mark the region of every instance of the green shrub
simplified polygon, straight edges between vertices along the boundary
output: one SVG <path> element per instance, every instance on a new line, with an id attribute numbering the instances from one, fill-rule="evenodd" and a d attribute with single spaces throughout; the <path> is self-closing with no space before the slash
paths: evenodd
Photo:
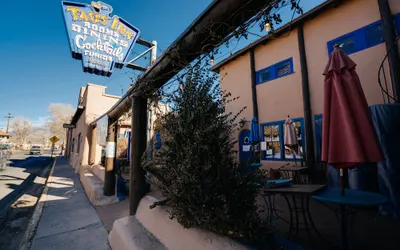
<path id="1" fill-rule="evenodd" d="M 252 172 L 243 170 L 237 160 L 236 153 L 232 148 L 236 142 L 233 136 L 238 127 L 236 119 L 243 109 L 237 114 L 226 113 L 225 105 L 238 98 L 232 98 L 230 94 L 221 92 L 214 76 L 209 76 L 209 72 L 196 67 L 187 76 L 182 88 L 169 97 L 172 109 L 170 113 L 162 116 L 159 121 L 164 131 L 162 148 L 157 152 L 153 162 L 144 164 L 144 169 L 157 178 L 157 187 L 165 197 L 165 201 L 160 203 L 168 205 L 171 218 L 176 218 L 178 222 L 187 228 L 193 227 L 208 230 L 218 234 L 238 238 L 248 243 L 260 246 L 264 249 L 267 244 L 266 236 L 271 232 L 269 224 L 261 218 L 257 212 L 259 208 L 255 201 L 259 191 L 259 184 L 264 177 L 260 169 Z"/>

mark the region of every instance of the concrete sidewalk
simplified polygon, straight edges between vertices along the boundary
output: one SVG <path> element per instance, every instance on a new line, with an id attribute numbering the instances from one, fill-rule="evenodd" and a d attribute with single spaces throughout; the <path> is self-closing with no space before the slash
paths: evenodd
<path id="1" fill-rule="evenodd" d="M 73 172 L 72 168 L 64 158 L 58 157 L 53 173 L 49 178 L 47 185 L 49 189 L 47 193 L 44 197 L 44 207 L 32 245 L 31 250 L 58 249 L 56 250 L 69 249 L 83 250 L 94 249 L 99 250 L 106 249 L 110 249 L 108 242 L 108 233 L 94 208 L 90 203 L 79 180 L 79 176 Z"/>

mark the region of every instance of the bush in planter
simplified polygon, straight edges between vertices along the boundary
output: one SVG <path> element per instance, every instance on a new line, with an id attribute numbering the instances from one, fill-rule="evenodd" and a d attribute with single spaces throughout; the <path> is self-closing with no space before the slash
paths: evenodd
<path id="1" fill-rule="evenodd" d="M 215 76 L 208 76 L 209 72 L 196 67 L 187 76 L 182 88 L 169 97 L 172 109 L 170 113 L 162 116 L 159 120 L 164 131 L 163 140 L 163 147 L 158 151 L 153 161 L 144 163 L 144 169 L 157 178 L 157 187 L 162 193 L 166 199 L 158 204 L 166 204 L 171 207 L 170 211 L 171 218 L 176 218 L 180 224 L 187 228 L 194 227 L 211 231 L 218 234 L 240 239 L 248 243 L 258 245 L 265 249 L 267 245 L 266 237 L 271 230 L 269 224 L 261 218 L 257 212 L 256 198 L 259 192 L 257 184 L 261 182 L 264 177 L 261 170 L 249 171 L 243 171 L 237 161 L 233 147 L 236 142 L 232 137 L 233 133 L 237 128 L 235 121 L 238 115 L 226 114 L 225 109 L 225 104 L 234 100 L 229 93 L 220 93 Z"/>

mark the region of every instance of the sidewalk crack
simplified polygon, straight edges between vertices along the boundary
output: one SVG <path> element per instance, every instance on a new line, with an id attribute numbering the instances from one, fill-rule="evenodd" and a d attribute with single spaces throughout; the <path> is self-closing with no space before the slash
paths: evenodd
<path id="1" fill-rule="evenodd" d="M 49 237 L 56 236 L 62 234 L 73 232 L 78 230 L 87 229 L 85 228 L 90 228 L 98 226 L 104 226 L 101 221 L 97 222 L 96 222 L 79 228 L 71 230 L 58 233 L 44 236 L 40 237 L 35 239 L 35 241 L 41 239 L 43 239 Z"/>

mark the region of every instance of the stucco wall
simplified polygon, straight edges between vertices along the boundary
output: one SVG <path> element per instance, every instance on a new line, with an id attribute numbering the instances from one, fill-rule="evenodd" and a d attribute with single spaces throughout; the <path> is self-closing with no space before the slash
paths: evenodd
<path id="1" fill-rule="evenodd" d="M 233 61 L 226 67 L 221 68 L 220 79 L 221 89 L 231 93 L 233 95 L 230 97 L 240 97 L 236 100 L 227 104 L 227 112 L 231 112 L 236 115 L 243 107 L 247 107 L 243 112 L 238 118 L 240 120 L 242 117 L 250 121 L 253 116 L 252 96 L 251 87 L 250 59 L 250 53 L 248 53 L 240 57 Z"/>
<path id="2" fill-rule="evenodd" d="M 398 0 L 389 0 L 390 7 L 393 14 L 396 14 L 400 12 L 400 1 Z"/>

